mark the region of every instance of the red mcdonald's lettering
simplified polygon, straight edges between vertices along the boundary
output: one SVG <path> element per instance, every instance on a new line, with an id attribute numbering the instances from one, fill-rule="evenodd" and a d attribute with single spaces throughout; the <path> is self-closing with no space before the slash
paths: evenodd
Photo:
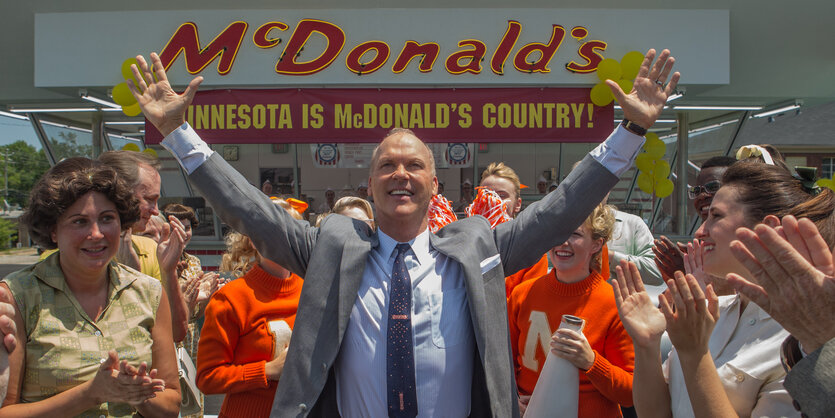
<path id="1" fill-rule="evenodd" d="M 577 73 L 587 73 L 595 71 L 600 63 L 604 58 L 597 50 L 605 51 L 607 44 L 605 41 L 594 40 L 585 42 L 579 49 L 578 54 L 588 62 L 584 65 L 579 64 L 574 61 L 569 62 L 566 66 L 567 70 Z"/>
<path id="2" fill-rule="evenodd" d="M 345 34 L 341 28 L 331 23 L 313 19 L 303 19 L 299 23 L 293 33 L 284 51 L 276 64 L 275 71 L 280 74 L 293 75 L 309 75 L 314 74 L 328 67 L 339 54 L 345 43 Z M 321 34 L 326 38 L 326 48 L 319 56 L 309 61 L 297 62 L 296 58 L 300 56 L 304 45 L 314 32 Z"/>
<path id="3" fill-rule="evenodd" d="M 453 74 L 460 74 L 467 72 L 478 75 L 481 71 L 481 62 L 486 52 L 486 46 L 482 41 L 470 39 L 459 41 L 458 47 L 471 46 L 473 49 L 464 50 L 452 53 L 447 59 L 445 64 L 447 71 Z M 461 60 L 466 60 L 469 59 L 468 63 L 464 65 L 459 64 Z"/>
<path id="4" fill-rule="evenodd" d="M 170 67 L 180 53 L 184 51 L 187 72 L 191 74 L 198 74 L 217 57 L 222 56 L 218 65 L 218 73 L 223 76 L 230 71 L 248 26 L 246 22 L 236 21 L 230 24 L 205 47 L 201 49 L 198 37 L 197 26 L 192 22 L 183 23 L 172 36 L 160 54 L 161 62 L 166 70 Z"/>
<path id="5" fill-rule="evenodd" d="M 548 44 L 534 43 L 530 43 L 522 47 L 516 54 L 514 58 L 514 65 L 516 69 L 522 72 L 539 72 L 546 73 L 550 72 L 548 65 L 561 44 L 565 34 L 565 29 L 559 25 L 553 25 L 551 38 Z M 538 60 L 529 62 L 527 60 L 529 55 L 537 50 L 541 54 Z"/>
<path id="6" fill-rule="evenodd" d="M 281 38 L 267 38 L 272 29 L 277 29 L 281 31 L 288 29 L 288 25 L 282 22 L 268 22 L 258 28 L 253 35 L 253 43 L 260 48 L 264 48 L 264 49 L 273 47 L 277 45 L 281 42 Z"/>
<path id="7" fill-rule="evenodd" d="M 419 70 L 424 73 L 431 71 L 436 60 L 439 54 L 440 48 L 438 44 L 433 42 L 421 44 L 410 40 L 405 43 L 391 70 L 395 73 L 400 73 L 404 71 L 412 59 L 416 57 L 422 56 L 419 66 Z"/>
<path id="8" fill-rule="evenodd" d="M 387 60 L 390 54 L 390 48 L 385 42 L 379 41 L 369 41 L 358 45 L 350 51 L 346 58 L 346 67 L 351 71 L 359 75 L 373 73 L 383 66 Z M 373 59 L 366 63 L 360 62 L 362 56 L 372 50 L 376 51 Z"/>
<path id="9" fill-rule="evenodd" d="M 503 67 L 521 33 L 521 25 L 518 21 L 509 20 L 506 32 L 503 36 L 499 45 L 495 51 L 491 60 L 491 68 L 494 73 L 499 75 L 503 75 Z"/>

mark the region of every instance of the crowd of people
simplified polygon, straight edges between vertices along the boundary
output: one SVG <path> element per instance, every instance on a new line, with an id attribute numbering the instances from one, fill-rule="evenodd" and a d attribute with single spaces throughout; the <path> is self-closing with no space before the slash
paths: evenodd
<path id="1" fill-rule="evenodd" d="M 157 209 L 160 189 L 159 163 L 147 154 L 129 151 L 107 152 L 97 159 L 69 158 L 54 165 L 34 187 L 23 221 L 45 253 L 41 261 L 0 280 L 0 366 L 7 362 L 0 416 L 201 416 L 202 394 L 225 394 L 220 417 L 293 416 L 480 416 L 515 417 L 525 413 L 550 354 L 576 367 L 578 416 L 623 416 L 835 416 L 831 398 L 835 392 L 835 194 L 794 177 L 777 151 L 769 147 L 705 161 L 689 196 L 703 221 L 691 243 L 675 243 L 663 236 L 654 240 L 644 221 L 606 204 L 609 191 L 629 168 L 678 81 L 669 52 L 648 51 L 630 93 L 608 81 L 626 119 L 559 184 L 536 184 L 551 191 L 522 211 L 519 177 L 511 167 L 496 161 L 483 171 L 475 198 L 470 182 L 466 204 L 440 199 L 432 152 L 411 130 L 395 129 L 374 150 L 364 196 L 339 198 L 330 190 L 315 225 L 301 217 L 308 205 L 292 198 L 270 197 L 266 185 L 255 187 L 221 158 L 183 120 L 202 78 L 196 77 L 182 95 L 173 91 L 156 53 L 149 64 L 140 56 L 130 86 L 146 118 L 165 136 L 163 143 L 231 232 L 220 269 L 237 278 L 227 282 L 185 250 L 198 221 L 193 209 L 177 203 Z M 438 203 L 473 216 L 447 221 L 430 233 L 430 206 Z M 584 321 L 581 331 L 557 328 L 566 314 Z M 668 289 L 654 302 L 644 285 L 664 283 Z M 177 372 L 194 360 L 197 376 Z M 673 345 L 670 353 L 661 353 L 665 333 Z"/>

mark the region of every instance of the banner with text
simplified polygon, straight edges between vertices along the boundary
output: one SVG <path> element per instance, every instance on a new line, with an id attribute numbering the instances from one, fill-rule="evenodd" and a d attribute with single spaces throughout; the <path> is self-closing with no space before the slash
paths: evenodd
<path id="1" fill-rule="evenodd" d="M 588 88 L 475 88 L 453 89 L 286 89 L 264 90 L 218 90 L 198 92 L 185 118 L 207 143 L 377 143 L 392 128 L 411 128 L 425 142 L 467 143 L 472 142 L 602 142 L 613 129 L 613 106 L 597 107 L 591 103 Z M 163 137 L 151 124 L 146 122 L 146 143 L 157 144 Z"/>

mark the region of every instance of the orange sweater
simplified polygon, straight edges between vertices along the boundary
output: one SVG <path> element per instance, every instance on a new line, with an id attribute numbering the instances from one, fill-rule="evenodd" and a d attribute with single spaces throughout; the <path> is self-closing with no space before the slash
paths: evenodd
<path id="1" fill-rule="evenodd" d="M 547 274 L 548 270 L 548 260 L 547 254 L 542 256 L 540 260 L 529 268 L 523 269 L 511 275 L 506 277 L 506 297 L 509 298 L 514 288 L 523 282 L 534 279 Z"/>
<path id="2" fill-rule="evenodd" d="M 268 417 L 270 412 L 278 381 L 268 381 L 265 374 L 265 363 L 273 358 L 274 338 L 270 331 L 269 323 L 275 321 L 285 321 L 292 329 L 297 309 L 303 281 L 299 276 L 293 275 L 286 279 L 275 278 L 256 265 L 242 277 L 227 284 L 213 295 L 205 310 L 205 320 L 198 345 L 197 366 L 197 387 L 206 394 L 226 393 L 219 417 Z"/>
<path id="3" fill-rule="evenodd" d="M 563 314 L 571 314 L 586 319 L 586 324 L 583 332 L 595 354 L 594 365 L 587 371 L 579 371 L 579 417 L 605 417 L 620 416 L 618 405 L 632 406 L 632 377 L 634 365 L 633 345 L 618 316 L 612 287 L 596 271 L 580 282 L 569 284 L 559 282 L 553 271 L 536 279 L 527 281 L 516 287 L 508 302 L 511 341 L 518 389 L 521 395 L 531 395 L 544 364 L 551 336 L 559 326 Z"/>

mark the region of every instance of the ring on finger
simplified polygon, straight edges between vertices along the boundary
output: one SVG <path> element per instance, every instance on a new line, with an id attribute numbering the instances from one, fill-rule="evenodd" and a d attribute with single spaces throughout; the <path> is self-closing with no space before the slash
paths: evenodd
<path id="1" fill-rule="evenodd" d="M 655 83 L 657 85 L 660 87 L 663 87 L 664 85 L 664 83 L 662 81 L 658 80 L 656 80 Z"/>

